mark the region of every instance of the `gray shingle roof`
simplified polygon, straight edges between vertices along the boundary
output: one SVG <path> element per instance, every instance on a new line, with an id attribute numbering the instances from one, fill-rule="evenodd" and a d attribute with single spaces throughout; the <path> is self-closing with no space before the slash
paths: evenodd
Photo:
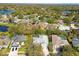
<path id="1" fill-rule="evenodd" d="M 11 39 L 13 39 L 17 41 L 25 41 L 26 40 L 26 36 L 24 35 L 16 35 Z"/>
<path id="2" fill-rule="evenodd" d="M 19 45 L 18 46 L 17 42 L 13 42 L 12 45 L 12 47 L 18 47 Z"/>

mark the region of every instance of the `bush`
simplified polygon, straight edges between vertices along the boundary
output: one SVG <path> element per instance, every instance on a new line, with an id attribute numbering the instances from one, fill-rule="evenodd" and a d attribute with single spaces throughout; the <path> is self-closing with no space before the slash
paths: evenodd
<path id="1" fill-rule="evenodd" d="M 38 35 L 39 34 L 46 34 L 46 30 L 39 29 L 35 29 L 34 32 L 34 34 Z"/>
<path id="2" fill-rule="evenodd" d="M 53 34 L 58 35 L 60 35 L 62 32 L 61 31 L 57 29 L 52 29 L 54 30 L 46 30 L 46 34 L 49 35 Z"/>

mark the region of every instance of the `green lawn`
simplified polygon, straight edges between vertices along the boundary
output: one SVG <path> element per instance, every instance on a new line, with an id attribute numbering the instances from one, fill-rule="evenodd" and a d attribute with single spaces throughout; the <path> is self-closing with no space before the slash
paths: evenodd
<path id="1" fill-rule="evenodd" d="M 0 56 L 8 56 L 9 53 L 11 48 L 11 43 L 10 41 L 7 48 L 2 48 L 0 51 Z"/>
<path id="2" fill-rule="evenodd" d="M 21 46 L 23 47 L 19 48 L 18 53 L 19 55 L 23 54 L 21 55 L 25 55 L 26 48 L 25 47 L 25 46 Z"/>
<path id="3" fill-rule="evenodd" d="M 10 49 L 8 48 L 2 48 L 0 51 L 0 56 L 8 56 L 9 52 L 10 52 Z"/>
<path id="4" fill-rule="evenodd" d="M 14 24 L 10 23 L 4 23 L 0 22 L 0 26 L 6 26 L 11 27 L 9 26 L 14 26 Z"/>

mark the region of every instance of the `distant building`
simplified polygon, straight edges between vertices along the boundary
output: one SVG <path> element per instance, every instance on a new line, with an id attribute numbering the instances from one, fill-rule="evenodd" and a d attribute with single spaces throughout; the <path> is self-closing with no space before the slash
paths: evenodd
<path id="1" fill-rule="evenodd" d="M 71 22 L 71 28 L 74 29 L 79 29 L 79 27 L 78 27 L 74 25 L 79 24 L 78 22 Z"/>
<path id="2" fill-rule="evenodd" d="M 46 28 L 48 24 L 47 22 L 39 22 L 37 26 L 43 30 L 46 29 Z"/>
<path id="3" fill-rule="evenodd" d="M 58 27 L 58 24 L 48 24 L 46 28 L 46 29 L 50 30 L 55 29 Z"/>
<path id="4" fill-rule="evenodd" d="M 1 36 L 0 39 L 0 49 L 3 48 L 7 48 L 10 42 L 10 38 L 7 36 Z"/>
<path id="5" fill-rule="evenodd" d="M 74 37 L 72 41 L 73 46 L 75 47 L 79 47 L 79 38 L 78 37 Z"/>
<path id="6" fill-rule="evenodd" d="M 7 15 L 2 15 L 0 19 L 0 22 L 7 23 L 9 22 L 9 19 Z"/>
<path id="7" fill-rule="evenodd" d="M 59 25 L 58 29 L 64 31 L 66 30 L 70 30 L 71 27 L 70 26 L 60 25 Z"/>
<path id="8" fill-rule="evenodd" d="M 15 19 L 14 18 L 14 23 L 18 23 L 21 22 L 22 19 L 17 19 L 19 18 Z"/>

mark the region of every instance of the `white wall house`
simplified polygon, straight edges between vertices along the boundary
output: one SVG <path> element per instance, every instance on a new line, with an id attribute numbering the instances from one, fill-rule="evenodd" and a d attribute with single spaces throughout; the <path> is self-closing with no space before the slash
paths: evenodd
<path id="1" fill-rule="evenodd" d="M 79 27 L 76 27 L 75 24 L 71 24 L 71 28 L 74 29 L 79 29 Z"/>

